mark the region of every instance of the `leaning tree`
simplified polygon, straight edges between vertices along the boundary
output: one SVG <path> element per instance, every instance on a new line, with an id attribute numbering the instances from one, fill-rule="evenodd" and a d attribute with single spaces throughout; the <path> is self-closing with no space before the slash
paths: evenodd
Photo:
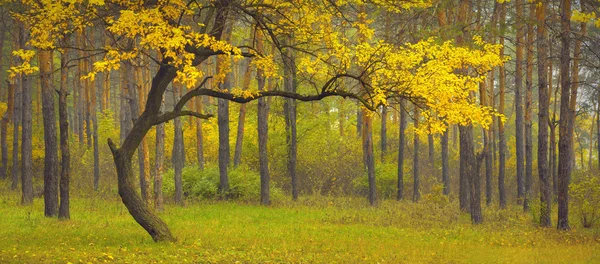
<path id="1" fill-rule="evenodd" d="M 246 0 L 164 1 L 54 0 L 22 1 L 9 1 L 11 5 L 24 11 L 12 13 L 30 34 L 28 45 L 38 50 L 53 50 L 84 49 L 91 59 L 97 59 L 92 70 L 82 78 L 94 78 L 96 73 L 115 70 L 142 57 L 152 61 L 157 65 L 148 94 L 138 95 L 146 97 L 145 106 L 120 144 L 108 140 L 118 174 L 118 193 L 132 216 L 156 241 L 171 241 L 175 239 L 168 227 L 144 202 L 136 191 L 132 160 L 134 153 L 149 130 L 154 126 L 182 116 L 205 118 L 212 117 L 186 108 L 186 104 L 196 96 L 209 96 L 244 104 L 268 96 L 283 97 L 299 101 L 314 101 L 333 96 L 348 98 L 359 101 L 364 109 L 373 111 L 393 98 L 410 101 L 420 108 L 424 120 L 422 132 L 442 133 L 449 124 L 480 124 L 486 128 L 496 114 L 492 109 L 480 106 L 471 94 L 477 92 L 479 83 L 484 81 L 487 72 L 504 62 L 499 55 L 500 46 L 487 44 L 476 36 L 466 46 L 455 46 L 452 41 L 442 42 L 435 39 L 425 39 L 415 43 L 399 45 L 386 42 L 373 33 L 377 27 L 372 18 L 382 11 L 397 14 L 430 8 L 427 1 L 378 1 Z M 252 57 L 251 67 L 258 68 L 265 77 L 279 80 L 290 54 L 294 56 L 297 78 L 303 80 L 303 86 L 297 90 L 279 89 L 277 84 L 270 90 L 251 89 L 242 91 L 223 86 L 225 75 L 232 70 L 232 61 Z M 263 45 L 269 48 L 257 49 L 255 40 L 249 45 L 221 40 L 222 35 L 228 28 L 242 32 L 259 32 L 264 38 Z M 64 36 L 80 33 L 85 34 L 91 31 L 101 31 L 108 41 L 90 46 L 62 45 Z M 171 108 L 161 113 L 161 104 L 168 86 L 173 82 L 188 86 L 188 91 Z M 29 63 L 35 50 L 18 51 L 25 63 L 12 69 L 13 76 L 35 70 Z M 198 66 L 217 56 L 222 58 L 222 64 L 214 75 L 209 75 Z M 365 146 L 366 154 L 372 156 L 373 146 Z"/>

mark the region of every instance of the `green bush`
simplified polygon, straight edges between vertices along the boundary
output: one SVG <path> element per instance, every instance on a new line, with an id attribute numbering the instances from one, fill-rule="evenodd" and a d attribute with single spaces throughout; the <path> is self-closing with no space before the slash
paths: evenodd
<path id="1" fill-rule="evenodd" d="M 382 164 L 377 164 L 375 168 L 376 181 L 377 195 L 383 199 L 391 199 L 396 197 L 397 191 L 398 174 L 397 169 L 397 165 L 392 163 L 384 163 Z M 356 192 L 361 195 L 367 195 L 369 187 L 368 184 L 368 178 L 365 170 L 364 176 L 357 178 L 353 181 L 353 185 Z M 405 179 L 405 187 L 406 185 L 406 177 Z"/>
<path id="2" fill-rule="evenodd" d="M 583 226 L 587 228 L 592 227 L 600 218 L 600 178 L 596 175 L 591 175 L 575 175 L 574 179 L 570 186 L 570 193 L 575 210 Z"/>
<path id="3" fill-rule="evenodd" d="M 183 168 L 182 177 L 182 186 L 185 197 L 204 199 L 212 199 L 219 198 L 218 190 L 219 182 L 219 169 L 215 166 L 209 166 L 202 170 L 196 166 L 188 166 Z M 256 172 L 249 169 L 245 166 L 229 169 L 229 191 L 224 195 L 228 198 L 244 200 L 254 200 L 258 201 L 260 198 L 260 175 Z M 175 192 L 174 179 L 174 172 L 171 168 L 164 176 L 163 185 L 165 196 L 173 196 Z M 283 195 L 282 190 L 271 185 L 271 199 L 280 199 Z"/>

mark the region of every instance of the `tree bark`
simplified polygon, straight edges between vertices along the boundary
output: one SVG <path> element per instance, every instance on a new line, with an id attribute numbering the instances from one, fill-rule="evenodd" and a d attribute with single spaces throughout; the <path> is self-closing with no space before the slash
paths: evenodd
<path id="1" fill-rule="evenodd" d="M 288 98 L 284 102 L 284 112 L 286 123 L 286 136 L 288 163 L 287 161 L 288 169 L 288 173 L 291 178 L 292 196 L 293 200 L 297 200 L 299 192 L 298 181 L 296 172 L 297 156 L 297 133 L 296 118 L 297 120 L 296 104 L 295 100 Z M 284 64 L 284 90 L 288 92 L 296 92 L 297 87 L 296 72 L 296 64 L 294 55 L 291 51 L 287 51 L 283 56 Z M 363 121 L 364 123 L 364 116 Z"/>
<path id="2" fill-rule="evenodd" d="M 138 149 L 138 157 L 140 181 L 141 197 L 145 201 L 147 206 L 150 206 L 152 203 L 152 198 L 151 196 L 152 192 L 150 186 L 151 182 L 150 175 L 150 169 L 149 150 L 147 142 L 145 138 L 143 138 Z M 137 97 L 137 111 L 142 112 L 144 105 L 144 100 L 145 88 L 143 75 L 142 62 L 138 59 L 138 64 L 135 70 L 136 81 Z"/>
<path id="3" fill-rule="evenodd" d="M 52 68 L 52 64 L 53 60 L 52 51 L 48 50 L 40 50 L 39 54 L 40 76 L 42 88 L 42 97 L 43 119 L 45 152 L 44 159 L 44 213 L 46 217 L 55 217 L 58 215 L 59 199 L 58 151 L 56 133 L 54 98 L 54 92 Z"/>
<path id="4" fill-rule="evenodd" d="M 182 175 L 182 171 L 185 164 L 184 146 L 183 137 L 182 122 L 180 117 L 174 119 L 174 139 L 172 153 L 172 161 L 174 169 L 175 195 L 174 199 L 176 204 L 180 205 L 184 204 L 183 198 Z M 181 97 L 181 89 L 180 84 L 173 84 L 173 94 L 174 102 L 178 102 Z"/>
<path id="5" fill-rule="evenodd" d="M 534 36 L 534 30 L 532 22 L 527 22 L 526 65 L 526 82 L 525 105 L 525 130 L 524 128 L 525 136 L 525 177 L 523 210 L 528 211 L 530 206 L 533 164 L 533 149 L 532 122 L 533 108 L 532 106 L 533 78 Z M 535 3 L 528 3 L 530 17 L 533 17 L 535 7 Z"/>
<path id="6" fill-rule="evenodd" d="M 98 133 L 97 110 L 97 89 L 95 84 L 90 80 L 86 80 L 86 90 L 89 90 L 89 95 L 90 95 L 88 103 L 88 114 L 89 118 L 88 125 L 91 128 L 87 130 L 91 133 L 91 138 L 89 135 L 87 140 L 91 140 L 91 144 L 93 149 L 93 153 L 94 159 L 93 163 L 94 190 L 99 190 L 100 172 L 100 162 L 98 140 Z M 91 63 L 86 62 L 86 72 L 91 71 L 92 67 Z"/>
<path id="7" fill-rule="evenodd" d="M 240 107 L 238 119 L 237 135 L 236 140 L 234 155 L 234 167 L 237 167 L 241 162 L 242 150 L 244 133 L 245 125 L 245 119 L 247 110 L 246 109 L 246 104 L 242 104 Z M 246 70 L 244 74 L 242 88 L 243 90 L 247 90 L 249 86 L 250 82 L 250 78 L 252 71 L 251 66 L 250 68 L 251 61 L 248 61 L 248 66 L 247 64 Z"/>
<path id="8" fill-rule="evenodd" d="M 372 133 L 372 117 L 368 110 L 362 108 L 363 126 L 363 141 L 363 151 L 366 163 L 365 167 L 367 170 L 368 183 L 369 189 L 368 196 L 369 202 L 371 206 L 375 206 L 377 203 L 376 184 L 374 162 L 374 157 Z"/>
<path id="9" fill-rule="evenodd" d="M 7 88 L 7 110 L 4 115 L 2 119 L 2 125 L 0 133 L 2 138 L 2 142 L 0 142 L 1 147 L 2 159 L 2 165 L 1 178 L 5 180 L 8 176 L 8 148 L 7 141 L 8 125 L 14 120 L 15 94 L 15 80 L 6 80 Z M 10 63 L 10 67 L 14 66 L 13 60 L 9 58 Z M 12 124 L 15 125 L 15 123 Z"/>
<path id="10" fill-rule="evenodd" d="M 464 159 L 464 165 L 463 172 L 467 178 L 469 189 L 469 208 L 472 224 L 478 224 L 484 221 L 481 212 L 481 206 L 480 201 L 481 197 L 480 190 L 479 170 L 480 159 L 475 156 L 474 150 L 472 126 L 459 126 L 460 136 L 460 143 L 461 159 Z"/>
<path id="11" fill-rule="evenodd" d="M 447 196 L 450 194 L 450 190 L 449 167 L 449 152 L 448 154 L 449 133 L 447 129 L 441 136 L 441 148 L 442 170 L 442 176 L 443 190 L 443 194 Z"/>
<path id="12" fill-rule="evenodd" d="M 387 108 L 384 104 L 382 107 L 381 118 L 381 129 L 380 133 L 381 145 L 381 161 L 384 162 L 385 160 L 385 156 L 387 152 L 387 112 L 388 112 Z"/>
<path id="13" fill-rule="evenodd" d="M 22 78 L 22 129 L 21 138 L 22 142 L 21 151 L 21 174 L 22 196 L 21 205 L 32 205 L 34 196 L 32 178 L 33 176 L 32 151 L 32 87 L 31 76 L 23 75 Z M 29 38 L 29 33 L 23 28 L 21 28 L 21 33 L 20 44 L 21 48 L 29 49 L 31 48 L 26 46 L 26 43 Z"/>
<path id="14" fill-rule="evenodd" d="M 155 156 L 154 181 L 154 203 L 155 209 L 159 212 L 164 211 L 164 201 L 162 188 L 163 182 L 164 156 L 164 143 L 165 133 L 164 124 L 160 124 L 156 126 L 156 136 L 155 140 L 156 152 Z"/>
<path id="15" fill-rule="evenodd" d="M 560 56 L 561 91 L 559 133 L 558 176 L 558 218 L 557 229 L 566 230 L 570 230 L 568 215 L 568 190 L 570 179 L 572 160 L 572 134 L 570 134 L 571 128 L 574 124 L 573 115 L 569 106 L 571 92 L 570 59 L 570 39 L 571 31 L 570 27 L 571 7 L 571 0 L 561 0 L 561 32 L 560 37 L 562 46 Z"/>
<path id="16" fill-rule="evenodd" d="M 403 184 L 404 176 L 404 165 L 405 147 L 406 145 L 405 140 L 406 136 L 405 135 L 405 131 L 407 126 L 407 122 L 408 116 L 405 109 L 405 101 L 401 100 L 399 109 L 400 113 L 399 137 L 398 156 L 398 170 L 397 193 L 397 201 L 402 200 L 404 196 L 404 182 Z"/>
<path id="17" fill-rule="evenodd" d="M 523 140 L 524 131 L 523 126 L 522 87 L 523 83 L 522 79 L 523 75 L 523 69 L 522 65 L 523 59 L 523 49 L 524 37 L 523 20 L 517 19 L 516 22 L 516 51 L 515 66 L 516 64 L 515 77 L 515 125 L 516 130 L 515 132 L 516 144 L 515 148 L 516 156 L 516 162 L 517 198 L 517 203 L 522 205 L 524 193 L 524 150 L 525 146 Z M 523 0 L 516 0 L 515 5 L 517 18 L 519 18 L 523 17 Z"/>
<path id="18" fill-rule="evenodd" d="M 205 159 L 204 161 L 203 143 L 204 139 L 203 141 L 202 119 L 197 118 L 196 121 L 196 136 L 197 142 L 196 146 L 197 150 L 197 158 L 198 166 L 202 171 L 204 168 Z M 201 97 L 197 97 L 196 99 L 195 97 L 195 103 L 196 111 L 199 113 L 204 113 L 203 108 L 202 99 Z"/>
<path id="19" fill-rule="evenodd" d="M 539 99 L 538 128 L 538 174 L 540 186 L 540 225 L 546 227 L 552 226 L 550 217 L 551 211 L 551 189 L 548 172 L 548 132 L 549 110 L 549 98 L 547 62 L 547 36 L 545 22 L 545 13 L 546 5 L 536 5 L 537 39 L 538 63 L 537 67 L 538 71 L 538 95 Z"/>
<path id="20" fill-rule="evenodd" d="M 70 219 L 70 160 L 69 135 L 69 129 L 67 103 L 68 87 L 67 89 L 68 71 L 68 53 L 63 51 L 61 55 L 61 78 L 59 96 L 59 123 L 60 145 L 61 159 L 60 182 L 59 188 L 60 194 L 60 202 L 58 215 L 59 219 Z"/>
<path id="21" fill-rule="evenodd" d="M 13 128 L 12 157 L 12 169 L 11 174 L 12 178 L 11 185 L 11 190 L 15 190 L 18 188 L 19 178 L 19 128 L 21 124 L 22 110 L 22 79 L 20 75 L 16 75 L 18 76 L 13 79 L 14 95 L 14 101 L 12 114 Z M 20 47 L 20 33 L 18 33 L 18 37 L 15 37 L 13 44 L 16 47 Z M 11 61 L 13 65 L 18 65 L 19 63 L 15 56 Z"/>
<path id="22" fill-rule="evenodd" d="M 420 110 L 415 104 L 414 111 L 414 128 L 415 128 L 413 144 L 413 197 L 412 202 L 418 202 L 420 198 L 420 193 L 419 170 L 419 136 L 416 131 L 419 127 Z"/>

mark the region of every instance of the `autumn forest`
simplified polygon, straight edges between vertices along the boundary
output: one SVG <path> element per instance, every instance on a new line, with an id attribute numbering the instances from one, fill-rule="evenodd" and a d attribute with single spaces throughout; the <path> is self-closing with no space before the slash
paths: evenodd
<path id="1" fill-rule="evenodd" d="M 0 263 L 266 263 L 600 263 L 600 17 L 600 0 L 480 0 L 144 0 L 0 0 Z"/>

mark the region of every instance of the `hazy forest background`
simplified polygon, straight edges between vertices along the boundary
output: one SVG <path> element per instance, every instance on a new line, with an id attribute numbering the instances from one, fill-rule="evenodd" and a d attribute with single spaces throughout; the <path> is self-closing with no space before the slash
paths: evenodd
<path id="1" fill-rule="evenodd" d="M 600 263 L 600 18 L 600 2 L 595 0 L 507 1 L 432 0 L 414 1 L 214 0 L 208 1 L 0 0 L 0 256 L 1 263 L 74 262 L 332 262 L 416 262 Z"/>

